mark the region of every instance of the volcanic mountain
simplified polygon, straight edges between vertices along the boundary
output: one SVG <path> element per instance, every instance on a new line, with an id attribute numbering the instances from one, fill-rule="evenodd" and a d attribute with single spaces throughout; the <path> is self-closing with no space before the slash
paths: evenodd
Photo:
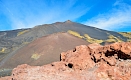
<path id="1" fill-rule="evenodd" d="M 21 29 L 17 30 L 5 31 L 0 31 L 0 61 L 9 53 L 17 49 L 19 49 L 19 47 L 28 43 L 29 43 L 34 40 L 43 36 L 44 36 L 55 33 L 60 32 L 68 32 L 74 35 L 84 39 L 85 40 L 91 43 L 94 43 L 95 42 L 103 44 L 105 42 L 110 42 L 127 41 L 127 40 L 130 41 L 131 39 L 131 37 L 129 37 L 130 33 L 128 34 L 129 33 L 121 33 L 110 31 L 104 30 L 89 26 L 74 22 L 67 20 L 69 21 L 62 22 L 58 22 L 50 24 L 39 25 L 34 27 L 34 28 Z M 124 36 L 122 35 L 124 34 Z"/>
<path id="2" fill-rule="evenodd" d="M 111 31 L 104 30 L 89 26 L 74 22 L 67 20 L 69 21 L 62 22 L 58 22 L 50 24 L 39 25 L 32 28 L 22 29 L 7 31 L 0 31 L 0 74 L 4 72 L 2 71 L 7 71 L 15 67 L 20 64 L 26 63 L 32 65 L 42 65 L 50 63 L 54 61 L 58 61 L 59 60 L 59 56 L 61 52 L 74 48 L 75 46 L 84 44 L 86 45 L 90 43 L 98 43 L 102 44 L 109 43 L 127 41 L 131 41 L 131 36 L 130 38 L 131 33 L 123 32 L 120 33 Z"/>
<path id="3" fill-rule="evenodd" d="M 9 74 L 9 72 L 11 72 L 6 70 L 10 70 L 17 66 L 21 64 L 26 64 L 24 63 L 31 65 L 41 65 L 48 64 L 55 61 L 59 61 L 60 59 L 60 53 L 64 51 L 66 51 L 70 49 L 75 48 L 75 46 L 81 45 L 85 44 L 86 45 L 90 44 L 84 40 L 83 40 L 68 33 L 62 32 L 58 32 L 60 33 L 55 33 L 50 35 L 44 36 L 35 40 L 32 42 L 24 46 L 17 50 L 10 53 L 1 61 L 0 66 L 1 69 L 5 69 L 1 72 L 1 76 L 5 75 L 3 73 Z"/>
<path id="4" fill-rule="evenodd" d="M 55 33 L 50 35 L 39 38 L 28 44 L 15 52 L 17 54 L 11 53 L 9 54 L 15 54 L 11 56 L 7 59 L 5 57 L 6 61 L 5 60 L 2 60 L 6 62 L 1 62 L 6 64 L 3 65 L 3 68 L 12 68 L 16 67 L 16 66 L 24 63 L 32 65 L 41 65 L 50 63 L 55 61 L 59 61 L 60 59 L 60 53 L 64 51 L 66 51 L 70 49 L 75 48 L 75 46 L 86 44 L 84 45 L 88 45 L 89 43 L 83 40 L 68 33 L 60 32 L 59 33 Z"/>

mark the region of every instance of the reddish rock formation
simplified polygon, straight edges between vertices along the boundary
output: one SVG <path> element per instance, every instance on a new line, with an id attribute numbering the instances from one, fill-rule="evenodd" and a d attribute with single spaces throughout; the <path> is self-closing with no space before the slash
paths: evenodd
<path id="1" fill-rule="evenodd" d="M 47 65 L 41 66 L 30 66 L 26 64 L 21 65 L 14 69 L 11 76 L 1 78 L 1 80 L 131 80 L 131 42 L 125 42 L 127 43 L 122 42 L 124 43 L 115 43 L 110 45 L 102 46 L 98 44 L 91 44 L 87 46 L 85 45 L 78 46 L 74 49 L 66 52 L 61 53 L 61 61 L 52 63 Z"/>

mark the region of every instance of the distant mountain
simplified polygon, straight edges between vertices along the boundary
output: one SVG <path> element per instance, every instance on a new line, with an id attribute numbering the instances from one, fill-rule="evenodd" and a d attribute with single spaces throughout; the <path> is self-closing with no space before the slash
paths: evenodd
<path id="1" fill-rule="evenodd" d="M 67 50 L 72 48 L 76 46 L 76 45 L 80 45 L 83 43 L 88 44 L 89 43 L 99 43 L 104 45 L 105 44 L 109 44 L 114 42 L 131 41 L 131 33 L 129 32 L 121 32 L 121 33 L 110 31 L 104 30 L 97 28 L 89 26 L 74 22 L 67 20 L 69 21 L 62 22 L 58 22 L 50 24 L 39 25 L 34 27 L 34 28 L 21 29 L 8 31 L 0 31 L 0 66 L 6 65 L 8 65 L 3 67 L 7 68 L 17 66 L 17 63 L 21 64 L 24 63 L 28 63 L 34 65 L 40 65 L 49 63 L 55 60 L 58 60 L 58 56 L 54 59 L 53 59 L 48 62 L 47 60 L 52 57 L 46 54 L 44 59 L 39 59 L 44 63 L 40 63 L 35 60 L 33 61 L 33 57 L 37 59 L 40 55 L 37 55 L 37 53 L 35 51 L 41 52 L 43 48 L 45 48 L 47 49 L 45 50 L 50 52 L 48 53 L 53 54 L 54 51 L 57 56 L 59 54 L 64 51 L 62 50 Z M 52 42 L 55 42 L 55 41 L 53 41 L 58 34 L 59 34 L 60 37 L 58 39 L 59 42 L 56 40 L 56 44 L 54 46 Z M 52 44 L 53 45 L 51 46 L 56 48 L 51 51 L 50 48 L 50 46 L 48 46 Z M 57 34 L 56 34 L 50 38 L 48 38 L 50 34 L 54 34 L 55 33 L 59 33 Z M 71 37 L 68 36 L 72 36 L 70 34 L 77 36 L 74 38 L 73 36 Z M 73 37 L 72 45 L 70 42 Z M 64 48 L 61 50 L 57 49 L 59 48 Z M 60 33 L 62 32 L 67 32 L 67 33 Z M 2 66 L 0 69 L 3 69 Z M 42 36 L 46 36 L 45 38 Z M 81 40 L 83 38 L 82 43 Z M 45 59 L 47 61 L 43 61 Z M 76 37 L 77 37 L 78 37 L 77 40 Z M 66 34 L 67 36 L 64 35 Z M 31 45 L 33 46 L 28 46 Z M 41 49 L 40 51 L 38 50 Z M 83 41 L 84 40 L 85 40 L 84 42 Z M 86 43 L 85 42 L 86 41 L 87 41 Z M 69 45 L 67 46 L 65 45 Z M 32 58 L 30 58 L 31 56 Z M 63 46 L 60 46 L 61 45 Z M 70 45 L 70 48 L 69 46 Z M 29 56 L 26 56 L 27 55 Z"/>

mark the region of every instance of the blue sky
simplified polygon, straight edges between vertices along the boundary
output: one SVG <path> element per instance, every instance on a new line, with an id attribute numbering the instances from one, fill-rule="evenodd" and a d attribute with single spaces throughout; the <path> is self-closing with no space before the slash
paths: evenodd
<path id="1" fill-rule="evenodd" d="M 18 29 L 25 28 L 29 28 L 33 27 L 37 25 L 46 24 L 50 24 L 56 22 L 63 22 L 67 20 L 71 20 L 72 21 L 81 23 L 87 25 L 92 26 L 103 29 L 117 31 L 131 31 L 131 0 L 0 0 L 0 31 L 7 30 Z"/>

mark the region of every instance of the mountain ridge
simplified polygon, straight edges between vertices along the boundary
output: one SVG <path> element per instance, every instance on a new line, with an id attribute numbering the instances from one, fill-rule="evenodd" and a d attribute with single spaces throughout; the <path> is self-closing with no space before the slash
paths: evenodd
<path id="1" fill-rule="evenodd" d="M 92 27 L 78 23 L 74 22 L 67 20 L 69 21 L 61 22 L 57 22 L 50 24 L 38 25 L 32 28 L 22 29 L 7 31 L 0 31 L 0 50 L 4 49 L 2 48 L 7 48 L 4 53 L 8 53 L 12 51 L 13 51 L 14 48 L 18 48 L 20 44 L 21 45 L 22 45 L 26 43 L 29 43 L 34 40 L 43 36 L 44 36 L 55 33 L 60 32 L 68 32 L 68 30 L 71 30 L 77 32 L 82 36 L 85 34 L 88 34 L 91 38 L 98 39 L 106 40 L 110 34 L 116 36 L 114 37 L 121 36 L 119 37 L 123 40 L 121 41 L 126 41 L 126 37 L 124 37 L 120 34 L 116 32 L 108 31 L 93 27 Z M 3 35 L 4 34 L 6 35 Z"/>
<path id="2" fill-rule="evenodd" d="M 55 37 L 58 33 L 62 38 L 59 39 L 60 43 L 56 45 L 61 45 L 65 45 L 65 46 L 63 46 L 67 51 L 68 47 L 66 48 L 66 45 L 71 45 L 70 49 L 76 46 L 77 45 L 73 45 L 76 44 L 81 43 L 81 39 L 85 44 L 94 43 L 98 43 L 103 44 L 103 45 L 112 43 L 117 42 L 122 42 L 131 41 L 131 37 L 129 37 L 131 34 L 129 33 L 121 33 L 110 31 L 105 30 L 89 26 L 74 22 L 67 20 L 69 21 L 61 22 L 57 22 L 50 24 L 38 25 L 32 28 L 22 29 L 7 31 L 0 31 L 0 64 L 4 64 L 1 62 L 5 62 L 6 61 L 5 59 L 9 57 L 10 58 L 11 58 L 10 55 L 14 56 L 18 53 L 18 54 L 22 55 L 19 52 L 16 51 L 21 50 L 27 51 L 29 50 L 24 50 L 23 47 L 31 49 L 30 47 L 26 47 L 30 44 L 34 44 L 35 43 L 36 45 L 42 45 L 39 43 L 42 43 L 46 45 L 45 43 L 51 40 L 51 38 L 45 40 L 47 41 L 43 42 L 40 40 L 40 42 L 38 41 L 39 44 L 38 44 L 33 41 L 40 39 L 44 37 L 48 37 L 55 34 Z M 39 58 L 39 55 L 37 54 L 35 54 L 31 56 L 32 52 L 29 52 L 30 54 L 29 58 L 33 58 L 35 59 Z M 73 40 L 69 40 L 69 35 L 72 36 L 71 38 L 75 39 L 74 44 L 69 43 L 69 42 Z M 67 39 L 62 36 L 63 34 L 65 33 L 68 34 L 68 36 L 65 37 L 67 37 L 69 41 L 67 42 L 66 41 L 66 40 Z M 26 61 L 20 62 L 23 60 L 19 60 L 18 62 L 23 63 L 27 63 Z M 57 46 L 56 47 L 56 49 L 61 47 L 59 46 L 54 45 L 53 47 Z M 11 60 L 9 58 L 9 62 L 8 60 L 7 63 L 10 63 Z M 65 40 L 65 43 L 61 43 L 63 41 L 64 38 Z M 59 55 L 60 52 L 64 52 L 59 50 L 59 53 L 56 55 Z M 37 50 L 40 48 L 39 47 L 35 49 Z M 48 49 L 47 47 L 47 51 L 51 51 Z M 0 72 L 1 74 L 1 69 L 3 68 L 0 68 Z M 22 52 L 25 53 L 29 53 L 27 52 Z M 43 62 L 41 65 L 44 64 Z M 53 36 L 52 39 L 54 39 Z M 66 43 L 68 43 L 68 44 L 64 44 Z M 17 58 L 18 56 L 18 55 L 16 56 Z M 31 61 L 33 59 L 29 60 Z M 63 33 L 60 32 L 65 32 Z M 75 38 L 73 38 L 74 37 L 75 35 Z M 57 58 L 58 61 L 58 56 Z M 46 62 L 49 63 L 51 62 Z M 49 43 L 51 43 L 50 41 Z M 78 44 L 80 45 L 82 44 Z M 55 52 L 55 48 L 54 51 Z M 56 52 L 57 54 L 57 50 Z M 49 58 L 48 56 L 47 58 Z M 83 41 L 84 40 L 86 41 Z M 53 51 L 52 52 L 53 54 Z M 17 59 L 16 60 L 17 62 Z M 13 63 L 12 64 L 13 66 Z"/>

